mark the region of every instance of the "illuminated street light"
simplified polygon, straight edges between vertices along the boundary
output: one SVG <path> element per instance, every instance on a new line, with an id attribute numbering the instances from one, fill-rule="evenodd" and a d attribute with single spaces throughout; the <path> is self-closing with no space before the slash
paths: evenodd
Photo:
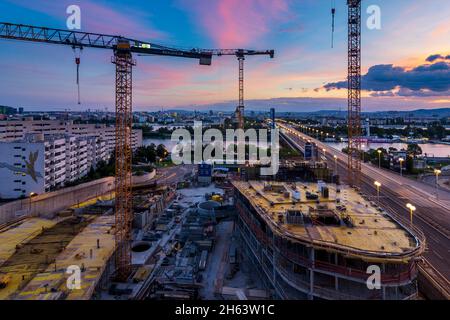
<path id="1" fill-rule="evenodd" d="M 335 165 L 335 174 L 337 174 L 337 159 L 338 159 L 337 155 L 332 156 L 334 157 Z"/>
<path id="2" fill-rule="evenodd" d="M 379 169 L 381 169 L 381 156 L 382 152 L 379 148 L 377 151 L 378 152 L 379 164 Z"/>
<path id="3" fill-rule="evenodd" d="M 442 172 L 441 170 L 437 169 L 434 170 L 434 171 L 436 178 L 435 182 L 436 192 L 436 198 L 437 200 L 439 196 L 438 191 L 438 182 L 439 176 Z"/>
<path id="4" fill-rule="evenodd" d="M 374 184 L 376 186 L 377 190 L 377 195 L 378 205 L 380 205 L 380 191 L 381 183 L 377 181 L 375 181 Z"/>
<path id="5" fill-rule="evenodd" d="M 402 158 L 397 159 L 399 160 L 400 166 L 400 174 L 402 177 L 403 165 L 404 159 Z"/>
<path id="6" fill-rule="evenodd" d="M 32 198 L 37 195 L 35 192 L 31 192 L 29 195 L 29 211 L 31 211 L 31 206 Z"/>
<path id="7" fill-rule="evenodd" d="M 416 207 L 409 203 L 407 203 L 406 206 L 410 211 L 410 221 L 412 227 L 413 224 L 413 214 L 416 209 Z"/>

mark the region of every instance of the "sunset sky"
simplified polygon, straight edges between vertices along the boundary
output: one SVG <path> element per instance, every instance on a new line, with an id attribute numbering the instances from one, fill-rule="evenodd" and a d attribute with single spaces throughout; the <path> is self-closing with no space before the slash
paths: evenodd
<path id="1" fill-rule="evenodd" d="M 0 21 L 66 29 L 66 8 L 73 3 L 81 6 L 81 31 L 115 34 L 160 44 L 188 47 L 222 48 L 275 49 L 275 60 L 264 56 L 246 58 L 246 78 L 245 97 L 250 108 L 265 110 L 272 106 L 280 110 L 301 111 L 344 108 L 346 104 L 347 41 L 346 0 L 337 0 L 335 47 L 331 48 L 331 0 L 224 0 L 66 1 L 0 0 Z M 450 107 L 450 1 L 434 0 L 365 0 L 363 6 L 363 104 L 364 111 Z M 110 61 L 111 51 L 86 48 L 81 54 L 81 106 L 77 106 L 74 55 L 71 47 L 0 40 L 0 105 L 23 106 L 28 110 L 61 109 L 79 110 L 114 107 L 114 67 Z M 237 62 L 235 57 L 217 57 L 211 66 L 199 66 L 195 60 L 163 57 L 136 57 L 138 63 L 134 70 L 134 110 L 153 110 L 163 108 L 207 109 L 234 109 L 237 97 Z M 369 5 L 378 5 L 381 9 L 381 30 L 370 30 L 364 25 L 369 16 L 366 10 Z"/>

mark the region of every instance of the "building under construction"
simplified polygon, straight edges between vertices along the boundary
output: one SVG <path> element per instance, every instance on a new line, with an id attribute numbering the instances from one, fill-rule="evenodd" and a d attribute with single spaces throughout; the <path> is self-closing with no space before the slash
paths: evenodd
<path id="1" fill-rule="evenodd" d="M 265 286 L 273 292 L 273 297 L 279 299 L 412 299 L 417 297 L 417 260 L 424 248 L 423 238 L 408 226 L 394 219 L 386 212 L 353 188 L 322 183 L 237 181 L 233 183 L 238 214 L 238 225 L 244 250 L 243 254 L 255 268 L 265 282 Z M 367 284 L 368 279 L 372 272 L 370 266 L 379 267 L 381 276 L 380 287 L 371 290 Z"/>

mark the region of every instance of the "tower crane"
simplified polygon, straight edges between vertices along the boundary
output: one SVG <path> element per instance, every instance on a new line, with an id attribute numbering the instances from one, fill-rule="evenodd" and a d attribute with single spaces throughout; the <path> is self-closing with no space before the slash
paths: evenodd
<path id="1" fill-rule="evenodd" d="M 348 99 L 348 178 L 350 185 L 359 186 L 361 178 L 361 137 L 362 133 L 361 126 L 361 0 L 347 0 L 348 10 Z"/>
<path id="2" fill-rule="evenodd" d="M 362 0 L 347 0 L 348 12 L 348 74 L 347 78 L 348 84 L 348 114 L 347 118 L 348 126 L 348 156 L 347 167 L 348 181 L 350 185 L 358 186 L 361 178 L 361 137 L 362 133 L 361 126 L 361 4 Z M 333 0 L 332 11 L 332 32 L 334 32 L 334 16 L 336 11 L 334 7 L 334 2 Z"/>
<path id="3" fill-rule="evenodd" d="M 264 55 L 268 55 L 270 58 L 274 58 L 274 50 L 268 50 L 260 51 L 256 50 L 236 49 L 211 49 L 207 50 L 203 49 L 199 52 L 206 54 L 210 54 L 214 56 L 218 56 L 231 55 L 236 56 L 238 60 L 238 66 L 239 70 L 238 77 L 239 81 L 238 84 L 239 96 L 238 105 L 235 112 L 236 120 L 238 128 L 243 129 L 244 127 L 244 66 L 245 56 Z"/>
<path id="4" fill-rule="evenodd" d="M 199 60 L 200 65 L 211 65 L 212 53 L 200 52 L 196 49 L 188 50 L 183 50 L 118 36 L 50 28 L 27 25 L 0 22 L 0 39 L 4 39 L 63 45 L 81 49 L 86 47 L 112 50 L 114 54 L 111 61 L 116 67 L 115 84 L 116 90 L 115 99 L 116 117 L 115 134 L 116 138 L 115 151 L 115 162 L 116 166 L 115 177 L 115 237 L 116 251 L 115 260 L 118 280 L 126 280 L 131 272 L 131 249 L 132 201 L 131 185 L 132 127 L 132 67 L 136 65 L 131 54 L 136 53 L 184 58 L 191 58 Z"/>

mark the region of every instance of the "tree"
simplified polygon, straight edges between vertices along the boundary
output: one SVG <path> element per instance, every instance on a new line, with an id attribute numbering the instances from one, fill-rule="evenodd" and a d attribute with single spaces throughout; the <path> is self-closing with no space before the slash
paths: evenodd
<path id="1" fill-rule="evenodd" d="M 422 154 L 422 150 L 420 146 L 418 144 L 414 143 L 408 145 L 407 150 L 408 154 L 410 154 L 414 157 L 412 158 L 416 158 L 417 156 Z"/>
<path id="2" fill-rule="evenodd" d="M 164 159 L 168 154 L 168 152 L 166 148 L 163 144 L 159 144 L 156 149 L 156 154 L 159 158 Z"/>

